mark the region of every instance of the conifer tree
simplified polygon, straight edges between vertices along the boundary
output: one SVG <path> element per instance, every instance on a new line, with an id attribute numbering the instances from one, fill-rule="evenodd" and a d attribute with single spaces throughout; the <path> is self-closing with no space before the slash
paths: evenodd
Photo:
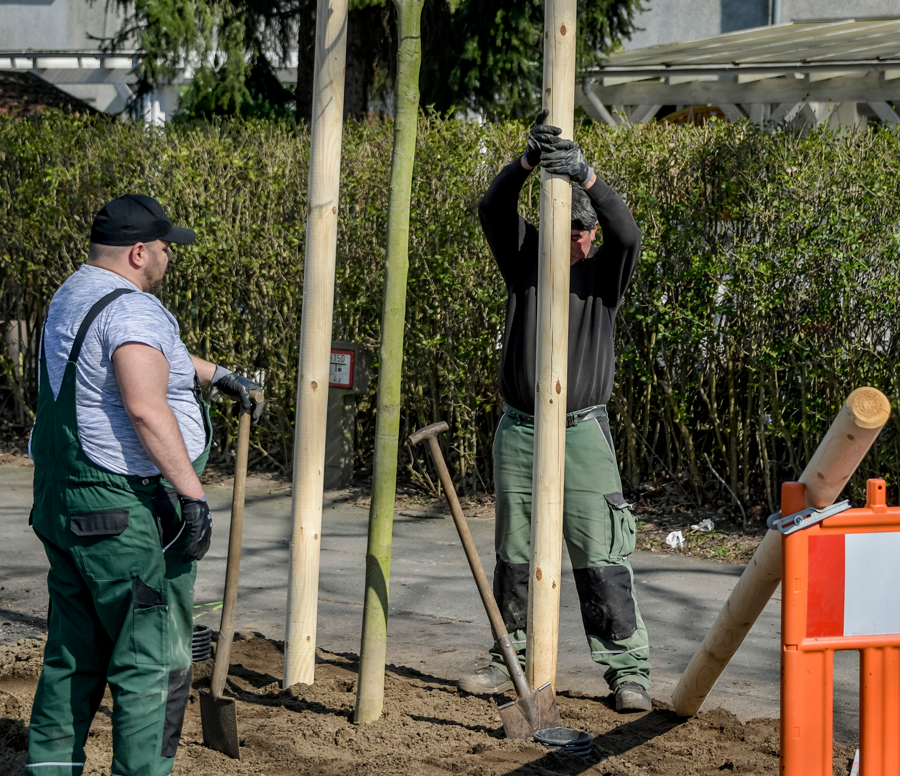
<path id="1" fill-rule="evenodd" d="M 137 98 L 154 90 L 187 64 L 194 70 L 193 84 L 182 97 L 181 112 L 195 117 L 228 114 L 310 117 L 316 0 L 116 0 L 125 13 L 123 25 L 114 37 L 101 43 L 106 48 L 137 48 L 141 55 Z M 422 15 L 422 45 L 424 54 L 420 78 L 421 104 L 442 112 L 469 109 L 491 118 L 528 115 L 540 106 L 541 51 L 544 0 L 425 0 Z M 372 109 L 391 112 L 390 102 L 396 59 L 396 8 L 390 0 L 351 0 L 349 18 L 345 112 L 359 116 Z M 646 8 L 646 0 L 587 0 L 579 3 L 578 32 L 579 67 L 592 66 L 638 29 L 638 13 Z M 298 67 L 297 87 L 280 83 L 277 70 L 289 64 Z"/>

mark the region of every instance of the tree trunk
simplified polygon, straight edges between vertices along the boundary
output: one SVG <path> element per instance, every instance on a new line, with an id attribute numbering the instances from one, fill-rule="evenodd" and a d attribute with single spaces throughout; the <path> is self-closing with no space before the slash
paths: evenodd
<path id="1" fill-rule="evenodd" d="M 362 639 L 355 722 L 372 723 L 381 716 L 383 705 L 392 527 L 396 485 L 408 260 L 410 200 L 417 127 L 419 98 L 418 83 L 421 60 L 420 22 L 423 0 L 395 0 L 398 17 L 399 41 L 396 84 L 396 112 L 389 199 L 385 290 L 381 333 L 372 498 L 370 507 Z"/>

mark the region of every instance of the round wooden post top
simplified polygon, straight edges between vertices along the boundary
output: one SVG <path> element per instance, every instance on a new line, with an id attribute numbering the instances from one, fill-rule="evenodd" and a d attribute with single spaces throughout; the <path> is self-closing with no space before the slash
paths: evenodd
<path id="1" fill-rule="evenodd" d="M 860 387 L 852 392 L 848 397 L 845 405 L 854 422 L 858 427 L 868 429 L 879 428 L 887 422 L 891 412 L 890 402 L 882 392 L 872 387 Z"/>

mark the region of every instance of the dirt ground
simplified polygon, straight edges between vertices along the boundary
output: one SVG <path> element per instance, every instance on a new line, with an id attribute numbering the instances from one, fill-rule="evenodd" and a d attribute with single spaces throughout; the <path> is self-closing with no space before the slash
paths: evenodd
<path id="1" fill-rule="evenodd" d="M 462 694 L 450 683 L 401 667 L 388 668 L 383 718 L 367 726 L 353 724 L 357 664 L 354 656 L 319 653 L 315 684 L 281 689 L 283 645 L 252 634 L 238 634 L 232 653 L 228 693 L 236 697 L 242 760 L 234 761 L 203 746 L 198 688 L 208 686 L 213 661 L 195 665 L 194 683 L 174 772 L 178 776 L 200 776 L 248 774 L 337 776 L 347 774 L 438 776 L 444 774 L 548 776 L 707 776 L 730 773 L 752 776 L 778 773 L 778 720 L 758 719 L 743 723 L 727 711 L 716 709 L 683 721 L 660 703 L 649 713 L 620 715 L 611 708 L 611 696 L 591 697 L 574 692 L 557 697 L 565 726 L 590 732 L 595 738 L 589 759 L 548 752 L 535 743 L 505 740 L 493 700 Z M 43 641 L 28 640 L 0 650 L 0 774 L 18 776 L 24 763 L 31 701 L 40 670 Z M 110 696 L 108 691 L 88 737 L 86 776 L 108 774 L 111 752 Z M 834 775 L 847 775 L 855 749 L 834 745 Z"/>

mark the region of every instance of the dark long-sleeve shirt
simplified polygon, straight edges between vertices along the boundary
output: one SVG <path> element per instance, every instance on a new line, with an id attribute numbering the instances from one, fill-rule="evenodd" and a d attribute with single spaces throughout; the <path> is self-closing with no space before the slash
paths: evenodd
<path id="1" fill-rule="evenodd" d="M 641 234 L 628 207 L 616 191 L 598 178 L 586 191 L 596 212 L 603 238 L 603 245 L 592 247 L 588 257 L 570 268 L 567 412 L 607 403 L 612 393 L 615 372 L 614 333 L 615 318 L 624 294 L 632 279 L 640 250 Z M 483 231 L 507 286 L 508 298 L 501 367 L 501 393 L 507 404 L 533 415 L 535 403 L 536 334 L 538 323 L 537 291 L 539 242 L 537 229 L 517 213 L 519 193 L 530 172 L 516 159 L 498 174 L 479 204 L 479 215 Z"/>

